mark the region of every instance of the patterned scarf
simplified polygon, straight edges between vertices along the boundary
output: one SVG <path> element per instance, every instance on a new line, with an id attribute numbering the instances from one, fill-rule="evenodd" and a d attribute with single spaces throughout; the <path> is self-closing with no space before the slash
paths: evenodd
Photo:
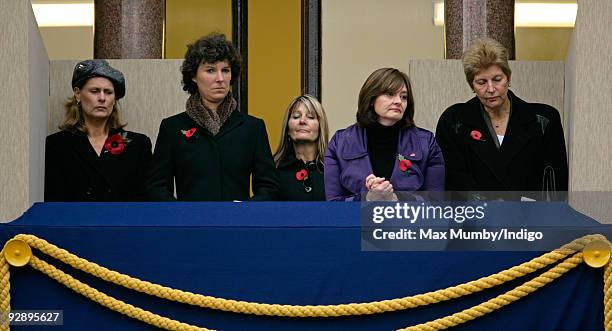
<path id="1" fill-rule="evenodd" d="M 206 129 L 214 136 L 216 136 L 225 122 L 237 107 L 237 101 L 233 98 L 231 90 L 216 110 L 216 111 L 211 110 L 202 105 L 200 94 L 196 92 L 189 97 L 186 103 L 186 114 L 198 124 Z"/>

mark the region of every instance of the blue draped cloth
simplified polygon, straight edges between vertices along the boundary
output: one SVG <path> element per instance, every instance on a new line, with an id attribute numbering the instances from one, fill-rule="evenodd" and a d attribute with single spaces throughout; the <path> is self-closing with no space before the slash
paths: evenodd
<path id="1" fill-rule="evenodd" d="M 14 222 L 0 225 L 0 243 L 19 233 L 36 235 L 83 258 L 113 270 L 158 284 L 196 293 L 229 299 L 257 302 L 302 305 L 317 305 L 375 301 L 415 295 L 463 283 L 504 270 L 539 256 L 542 252 L 420 252 L 403 251 L 387 252 L 361 251 L 360 203 L 186 203 L 37 203 Z M 145 295 L 102 281 L 34 251 L 35 255 L 50 262 L 84 282 L 116 298 L 167 317 L 206 328 L 226 330 L 392 330 L 425 322 L 451 314 L 478 304 L 515 287 L 532 278 L 528 276 L 489 290 L 434 305 L 390 313 L 365 316 L 334 318 L 289 318 L 246 315 L 218 311 L 180 304 Z M 603 271 L 581 264 L 547 286 L 508 306 L 456 328 L 465 330 L 603 330 Z M 45 327 L 55 330 L 152 330 L 153 327 L 110 310 L 74 292 L 30 267 L 11 268 L 11 309 L 63 310 L 64 326 Z M 13 326 L 12 330 L 33 330 L 26 326 Z"/>

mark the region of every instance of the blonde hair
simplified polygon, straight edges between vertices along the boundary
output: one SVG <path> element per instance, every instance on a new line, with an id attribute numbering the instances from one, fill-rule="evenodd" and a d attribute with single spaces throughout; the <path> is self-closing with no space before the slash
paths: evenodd
<path id="1" fill-rule="evenodd" d="M 65 113 L 65 117 L 62 123 L 58 128 L 63 131 L 77 132 L 75 131 L 87 132 L 82 109 L 81 104 L 77 102 L 76 97 L 74 96 L 68 98 L 64 105 Z M 108 129 L 121 129 L 127 125 L 127 123 L 123 124 L 121 121 L 118 104 L 117 100 L 113 107 L 111 114 L 106 123 Z"/>
<path id="2" fill-rule="evenodd" d="M 465 52 L 462 59 L 467 82 L 472 89 L 474 78 L 479 72 L 488 68 L 493 65 L 498 65 L 509 80 L 511 76 L 511 70 L 508 63 L 508 51 L 501 43 L 491 38 L 486 37 L 475 40 L 468 48 Z"/>
<path id="3" fill-rule="evenodd" d="M 327 148 L 329 137 L 329 132 L 326 114 L 320 102 L 314 97 L 308 94 L 304 94 L 293 99 L 289 104 L 285 112 L 283 119 L 283 126 L 281 132 L 281 137 L 278 148 L 274 154 L 274 161 L 276 166 L 290 155 L 295 153 L 288 131 L 288 125 L 291 114 L 300 105 L 304 105 L 308 111 L 316 114 L 319 124 L 319 132 L 317 140 L 317 154 L 315 160 L 319 163 L 323 163 L 324 154 Z"/>

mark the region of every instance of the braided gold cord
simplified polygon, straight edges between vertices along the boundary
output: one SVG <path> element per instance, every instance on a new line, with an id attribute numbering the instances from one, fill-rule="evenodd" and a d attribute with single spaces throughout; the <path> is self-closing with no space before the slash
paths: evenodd
<path id="1" fill-rule="evenodd" d="M 35 269 L 47 275 L 65 286 L 99 304 L 113 310 L 130 317 L 165 330 L 203 331 L 206 331 L 210 329 L 201 328 L 173 320 L 150 312 L 119 300 L 103 293 L 79 281 L 74 278 L 44 261 L 33 255 L 32 256 L 29 264 Z"/>
<path id="2" fill-rule="evenodd" d="M 32 247 L 73 267 L 110 282 L 137 291 L 169 300 L 207 308 L 238 313 L 272 316 L 297 317 L 332 317 L 375 314 L 387 312 L 403 310 L 445 301 L 487 289 L 528 274 L 554 263 L 583 248 L 586 243 L 604 238 L 600 235 L 591 235 L 580 238 L 558 249 L 519 265 L 492 275 L 477 280 L 435 291 L 417 295 L 381 301 L 362 303 L 354 303 L 334 305 L 307 305 L 303 306 L 293 305 L 269 304 L 232 300 L 207 296 L 179 290 L 155 284 L 115 272 L 72 254 L 35 236 L 21 234 L 14 237 L 26 242 Z"/>
<path id="3" fill-rule="evenodd" d="M 4 256 L 4 252 L 2 249 L 0 252 L 0 319 L 0 331 L 7 331 L 10 329 L 9 325 L 8 314 L 10 311 L 10 277 L 9 266 Z"/>
<path id="4" fill-rule="evenodd" d="M 604 323 L 606 331 L 612 331 L 612 288 L 611 290 L 612 284 L 612 262 L 607 262 L 609 263 L 605 266 L 604 277 Z"/>
<path id="5" fill-rule="evenodd" d="M 454 314 L 425 323 L 398 330 L 401 331 L 421 331 L 442 330 L 462 324 L 492 312 L 514 302 L 548 284 L 575 267 L 583 261 L 582 254 L 583 253 L 579 252 L 537 277 L 507 292 L 478 305 Z"/>
<path id="6" fill-rule="evenodd" d="M 137 279 L 105 268 L 81 258 L 34 236 L 21 234 L 14 237 L 26 242 L 32 247 L 75 268 L 107 281 L 141 292 L 170 300 L 197 306 L 238 313 L 273 316 L 298 317 L 329 317 L 373 314 L 408 309 L 448 300 L 484 290 L 526 275 L 563 260 L 558 264 L 542 274 L 507 292 L 471 308 L 436 320 L 410 327 L 400 330 L 441 330 L 461 324 L 482 316 L 516 301 L 553 281 L 582 262 L 582 250 L 586 244 L 596 240 L 601 240 L 610 244 L 603 235 L 590 235 L 577 239 L 562 247 L 514 267 L 474 281 L 427 293 L 395 299 L 374 302 L 333 305 L 311 305 L 303 306 L 255 303 L 211 297 L 173 289 Z M 106 307 L 154 326 L 168 330 L 207 330 L 158 315 L 113 298 L 81 282 L 33 255 L 30 261 L 31 266 L 73 290 Z M 607 264 L 604 275 L 604 301 L 605 327 L 606 331 L 612 331 L 612 263 Z M 9 310 L 10 303 L 9 288 L 9 270 L 3 254 L 0 254 L 0 308 Z M 0 331 L 9 330 L 8 325 L 2 325 Z"/>

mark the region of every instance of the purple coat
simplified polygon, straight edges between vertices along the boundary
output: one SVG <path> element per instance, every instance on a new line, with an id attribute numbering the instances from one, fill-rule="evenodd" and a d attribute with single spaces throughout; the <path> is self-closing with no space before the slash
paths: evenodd
<path id="1" fill-rule="evenodd" d="M 366 191 L 365 184 L 365 178 L 373 172 L 368 153 L 366 131 L 355 124 L 345 129 L 337 131 L 330 142 L 325 158 L 324 172 L 326 199 L 330 201 L 345 201 L 360 200 L 361 193 Z M 390 180 L 395 191 L 444 191 L 444 175 L 445 171 L 443 156 L 434 136 L 431 132 L 420 128 L 412 127 L 400 131 L 399 145 L 396 153 L 411 161 L 412 165 L 409 172 L 405 173 L 399 169 L 399 160 L 395 163 Z"/>

